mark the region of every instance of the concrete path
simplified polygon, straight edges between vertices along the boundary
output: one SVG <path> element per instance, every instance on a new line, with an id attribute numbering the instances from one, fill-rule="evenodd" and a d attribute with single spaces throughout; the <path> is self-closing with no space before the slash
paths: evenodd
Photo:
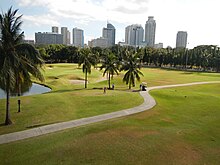
<path id="1" fill-rule="evenodd" d="M 66 129 L 71 128 L 77 127 L 89 124 L 107 120 L 126 116 L 133 114 L 139 113 L 150 109 L 156 105 L 156 100 L 155 102 L 154 98 L 149 95 L 149 91 L 154 89 L 158 89 L 174 87 L 187 86 L 203 84 L 218 83 L 220 83 L 220 81 L 214 81 L 210 82 L 200 82 L 183 84 L 171 85 L 160 86 L 150 87 L 145 91 L 141 91 L 140 93 L 141 95 L 144 99 L 144 103 L 136 107 L 123 110 L 115 112 L 109 113 L 91 117 L 83 118 L 75 120 L 64 122 L 48 125 L 31 129 L 25 130 L 23 131 L 0 135 L 0 144 L 2 144 L 20 140 L 38 136 L 50 133 L 55 132 Z"/>

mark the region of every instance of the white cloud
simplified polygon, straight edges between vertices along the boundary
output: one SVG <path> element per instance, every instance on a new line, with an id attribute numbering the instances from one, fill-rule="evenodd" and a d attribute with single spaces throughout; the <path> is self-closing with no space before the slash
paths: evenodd
<path id="1" fill-rule="evenodd" d="M 146 14 L 146 13 L 148 9 L 147 4 L 148 4 L 148 0 L 143 1 L 131 0 L 104 0 L 93 3 L 95 2 L 91 0 L 67 0 L 63 1 L 57 0 L 39 0 L 35 1 L 27 0 L 20 0 L 19 6 L 32 7 L 40 7 L 47 8 L 48 12 L 52 15 L 54 15 L 59 18 L 71 18 L 80 20 L 83 19 L 87 21 L 97 20 L 101 21 L 105 21 L 107 19 L 111 17 L 112 20 L 119 22 L 130 22 L 137 20 L 138 16 L 142 14 Z M 128 21 L 128 14 L 130 18 L 129 21 Z"/>
<path id="2" fill-rule="evenodd" d="M 59 24 L 58 20 L 57 22 L 56 19 L 54 17 L 48 14 L 49 15 L 23 15 L 22 19 L 23 17 L 23 19 L 26 23 L 27 24 L 31 25 L 32 26 L 36 26 L 49 25 L 49 26 L 53 25 L 58 26 Z"/>
<path id="3" fill-rule="evenodd" d="M 156 33 L 156 42 L 163 42 L 166 46 L 168 45 L 175 46 L 176 35 L 177 31 L 183 30 L 188 32 L 189 46 L 192 47 L 198 44 L 220 44 L 220 39 L 216 36 L 220 36 L 220 25 L 217 23 L 220 12 L 219 8 L 220 4 L 220 0 L 168 0 L 97 0 L 38 0 L 34 1 L 30 0 L 17 0 L 20 6 L 28 8 L 35 7 L 39 7 L 47 11 L 46 15 L 36 16 L 24 14 L 23 18 L 33 24 L 39 26 L 43 24 L 46 25 L 57 25 L 64 20 L 75 23 L 74 26 L 87 25 L 91 22 L 97 21 L 102 22 L 109 20 L 121 24 L 121 26 L 117 28 L 117 38 L 121 39 L 124 35 L 124 25 L 134 24 L 136 23 L 144 25 L 147 20 L 148 16 L 154 16 L 157 24 Z M 101 28 L 96 30 L 100 32 Z"/>

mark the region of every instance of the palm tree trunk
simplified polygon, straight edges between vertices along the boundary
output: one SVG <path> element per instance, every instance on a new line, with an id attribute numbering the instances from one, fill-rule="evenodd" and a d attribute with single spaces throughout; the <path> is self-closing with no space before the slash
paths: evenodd
<path id="1" fill-rule="evenodd" d="M 87 69 L 86 67 L 85 76 L 85 88 L 87 88 Z"/>
<path id="2" fill-rule="evenodd" d="M 110 83 L 111 75 L 110 72 L 108 76 L 109 78 L 108 77 L 109 81 L 108 80 L 109 84 L 109 90 L 110 88 Z"/>
<path id="3" fill-rule="evenodd" d="M 129 89 L 131 89 L 131 78 L 129 78 Z"/>
<path id="4" fill-rule="evenodd" d="M 18 113 L 21 112 L 20 106 L 21 104 L 20 96 L 21 94 L 21 85 L 22 84 L 18 83 Z"/>
<path id="5" fill-rule="evenodd" d="M 6 114 L 5 125 L 9 125 L 13 123 L 12 122 L 10 118 L 10 104 L 9 100 L 10 94 L 10 88 L 9 90 L 10 84 L 10 79 L 9 74 L 7 78 L 6 91 Z"/>

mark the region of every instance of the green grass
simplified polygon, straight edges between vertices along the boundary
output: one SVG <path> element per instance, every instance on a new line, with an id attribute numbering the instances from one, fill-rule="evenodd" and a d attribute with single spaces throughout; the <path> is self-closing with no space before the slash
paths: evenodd
<path id="1" fill-rule="evenodd" d="M 97 69 L 92 69 L 92 73 L 88 77 L 89 82 L 88 89 L 84 89 L 84 84 L 74 84 L 70 83 L 70 80 L 84 80 L 84 75 L 81 68 L 74 64 L 48 64 L 45 68 L 45 84 L 52 88 L 52 92 L 46 94 L 22 97 L 22 112 L 17 114 L 16 98 L 11 98 L 11 118 L 14 124 L 9 126 L 4 126 L 5 114 L 5 99 L 0 99 L 0 134 L 3 134 L 18 131 L 49 124 L 92 116 L 134 107 L 141 104 L 143 101 L 142 97 L 138 93 L 128 89 L 127 85 L 122 82 L 123 73 L 115 77 L 112 81 L 115 85 L 115 91 L 107 91 L 107 94 L 103 94 L 103 90 L 101 88 L 108 85 L 107 80 L 99 82 L 103 77 L 101 72 Z M 159 69 L 144 68 L 140 71 L 144 72 L 144 77 L 141 77 L 141 82 L 147 82 L 149 86 L 184 83 L 200 81 L 220 81 L 220 76 L 216 73 L 193 73 L 189 72 L 165 70 Z M 133 89 L 139 89 L 139 82 Z"/>
<path id="2" fill-rule="evenodd" d="M 157 100 L 157 106 L 151 110 L 124 118 L 121 118 L 86 126 L 67 130 L 38 137 L 1 145 L 0 148 L 0 159 L 3 164 L 48 164 L 140 164 L 168 164 L 166 165 L 175 164 L 182 165 L 197 164 L 218 165 L 220 161 L 220 106 L 219 102 L 220 98 L 220 84 L 211 84 L 207 85 L 201 85 L 195 86 L 164 89 L 151 91 L 151 95 Z"/>

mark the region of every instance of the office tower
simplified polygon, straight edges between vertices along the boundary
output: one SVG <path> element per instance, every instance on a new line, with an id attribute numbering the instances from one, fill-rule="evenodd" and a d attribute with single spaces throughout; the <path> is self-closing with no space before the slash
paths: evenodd
<path id="1" fill-rule="evenodd" d="M 46 32 L 43 33 L 39 32 L 37 33 L 35 33 L 35 40 L 36 44 L 63 44 L 63 35 L 61 34 Z"/>
<path id="2" fill-rule="evenodd" d="M 84 33 L 82 29 L 75 28 L 74 27 L 72 31 L 73 35 L 72 33 L 73 39 L 73 45 L 79 47 L 84 47 Z"/>
<path id="3" fill-rule="evenodd" d="M 178 31 L 176 39 L 176 48 L 186 48 L 187 40 L 187 32 L 183 31 Z"/>
<path id="4" fill-rule="evenodd" d="M 61 33 L 63 36 L 63 44 L 66 45 L 67 45 L 68 31 L 67 27 L 61 27 Z"/>
<path id="5" fill-rule="evenodd" d="M 128 46 L 129 45 L 137 47 L 135 46 L 141 46 L 143 42 L 144 30 L 142 26 L 137 24 L 132 24 L 134 25 L 127 26 L 125 29 L 125 42 Z"/>
<path id="6" fill-rule="evenodd" d="M 148 21 L 146 21 L 145 28 L 145 41 L 146 45 L 150 47 L 154 47 L 155 41 L 156 24 L 156 21 L 155 21 L 153 16 L 149 16 L 148 19 Z"/>
<path id="7" fill-rule="evenodd" d="M 71 40 L 70 42 L 71 34 L 69 30 L 67 32 L 67 45 L 71 45 L 70 44 Z"/>
<path id="8" fill-rule="evenodd" d="M 114 26 L 112 24 L 108 23 L 107 24 L 107 28 L 103 28 L 102 35 L 103 38 L 107 39 L 108 43 L 107 47 L 110 47 L 115 45 L 115 34 L 116 30 Z"/>
<path id="9" fill-rule="evenodd" d="M 101 37 L 100 38 L 94 39 L 88 42 L 88 46 L 91 47 L 99 47 L 104 48 L 108 47 L 108 42 L 109 40 L 105 38 Z"/>
<path id="10" fill-rule="evenodd" d="M 58 27 L 54 26 L 52 26 L 52 33 L 57 33 L 58 35 L 59 32 Z"/>

